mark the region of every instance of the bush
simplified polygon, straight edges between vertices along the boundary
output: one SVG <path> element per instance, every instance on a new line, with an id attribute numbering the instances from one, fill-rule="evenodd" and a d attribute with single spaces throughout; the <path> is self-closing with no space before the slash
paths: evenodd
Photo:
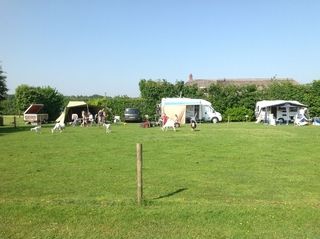
<path id="1" fill-rule="evenodd" d="M 252 121 L 254 118 L 254 111 L 241 106 L 241 107 L 228 108 L 225 112 L 224 118 L 227 122 L 229 118 L 229 120 L 234 122 L 235 121 Z"/>
<path id="2" fill-rule="evenodd" d="M 118 96 L 111 98 L 112 97 L 105 98 L 93 99 L 88 101 L 88 104 L 106 108 L 108 112 L 108 120 L 111 120 L 115 115 L 119 115 L 121 118 L 121 120 L 124 120 L 124 110 L 127 108 L 136 108 L 140 110 L 141 114 L 141 116 L 148 115 L 152 118 L 154 117 L 156 108 L 156 104 L 151 103 L 144 99 L 140 98 L 130 98 L 126 96 Z"/>

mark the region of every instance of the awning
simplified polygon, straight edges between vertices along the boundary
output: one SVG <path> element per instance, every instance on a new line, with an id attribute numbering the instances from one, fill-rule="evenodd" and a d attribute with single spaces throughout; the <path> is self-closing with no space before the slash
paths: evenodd
<path id="1" fill-rule="evenodd" d="M 307 106 L 297 101 L 289 100 L 263 100 L 265 101 L 261 101 L 259 102 L 259 106 L 260 108 L 273 107 L 271 106 L 285 105 L 298 106 L 305 107 Z"/>

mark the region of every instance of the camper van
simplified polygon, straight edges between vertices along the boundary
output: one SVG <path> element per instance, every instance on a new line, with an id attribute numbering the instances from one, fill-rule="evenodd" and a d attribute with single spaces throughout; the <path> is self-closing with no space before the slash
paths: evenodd
<path id="1" fill-rule="evenodd" d="M 217 123 L 222 121 L 222 117 L 220 113 L 215 111 L 210 102 L 202 99 L 180 98 L 163 98 L 160 105 L 161 109 L 161 114 L 166 114 L 168 117 L 173 119 L 178 118 L 181 124 L 189 123 L 192 118 L 199 122 L 203 121 L 204 122 L 208 122 Z"/>
<path id="2" fill-rule="evenodd" d="M 262 121 L 265 122 L 270 120 L 270 116 L 274 118 L 276 122 L 281 123 L 285 123 L 293 122 L 295 117 L 299 111 L 301 109 L 306 107 L 307 106 L 297 101 L 283 100 L 262 100 L 264 101 L 259 101 L 256 103 L 255 112 L 255 116 L 257 120 L 257 124 L 258 123 Z"/>

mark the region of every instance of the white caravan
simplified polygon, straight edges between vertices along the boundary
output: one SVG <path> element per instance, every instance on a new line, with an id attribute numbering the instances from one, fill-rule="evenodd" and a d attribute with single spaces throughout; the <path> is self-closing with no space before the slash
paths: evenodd
<path id="1" fill-rule="evenodd" d="M 215 111 L 211 103 L 207 101 L 202 99 L 180 98 L 163 98 L 160 105 L 161 109 L 161 115 L 166 114 L 170 118 L 174 119 L 178 118 L 179 122 L 182 124 L 190 122 L 190 119 L 194 117 L 199 123 L 201 121 L 206 122 L 210 122 L 217 123 L 222 121 L 222 117 L 220 113 Z"/>
<path id="2" fill-rule="evenodd" d="M 306 108 L 306 105 L 303 104 L 297 101 L 287 100 L 262 100 L 264 101 L 259 101 L 256 103 L 255 112 L 255 116 L 257 120 L 256 122 L 258 123 L 262 121 L 264 122 L 268 122 L 272 119 L 271 118 L 275 119 L 276 122 L 283 123 L 287 122 L 285 123 L 293 122 L 295 117 L 298 113 L 300 109 Z"/>

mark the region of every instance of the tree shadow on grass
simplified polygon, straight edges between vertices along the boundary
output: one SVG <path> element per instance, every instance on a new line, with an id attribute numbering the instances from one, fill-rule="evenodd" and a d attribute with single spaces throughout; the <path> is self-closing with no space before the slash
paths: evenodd
<path id="1" fill-rule="evenodd" d="M 188 189 L 189 188 L 181 188 L 173 192 L 171 192 L 167 194 L 159 196 L 160 197 L 153 198 L 153 200 L 156 200 L 169 197 L 174 196 L 174 195 L 182 192 Z"/>
<path id="2" fill-rule="evenodd" d="M 18 133 L 24 131 L 30 131 L 30 128 L 32 127 L 21 126 L 23 127 L 17 126 L 16 128 L 12 126 L 11 127 L 9 126 L 1 126 L 0 129 L 0 136 L 4 136 L 5 134 Z"/>

